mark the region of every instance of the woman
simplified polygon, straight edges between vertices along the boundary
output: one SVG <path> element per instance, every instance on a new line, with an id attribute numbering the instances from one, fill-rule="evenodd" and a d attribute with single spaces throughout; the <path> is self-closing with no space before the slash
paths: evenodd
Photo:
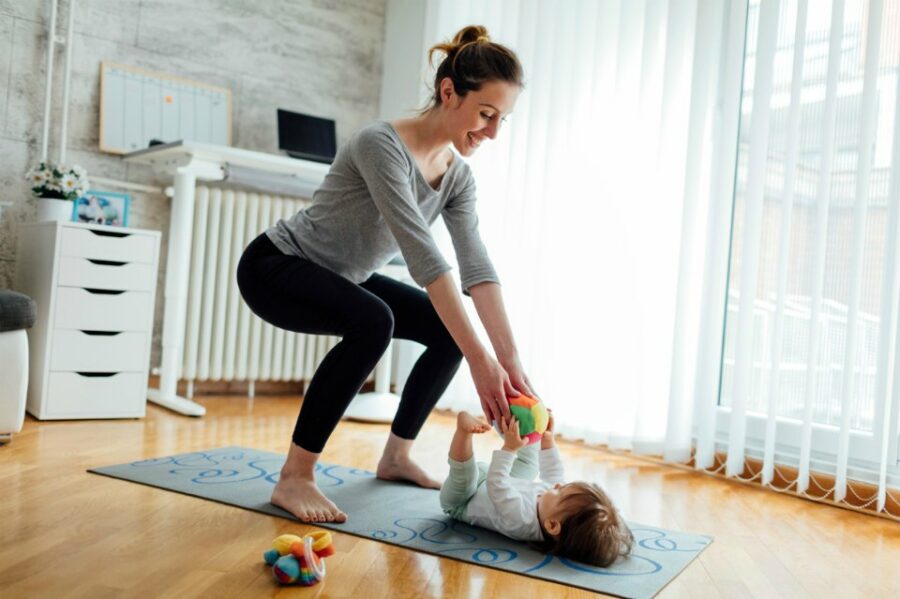
<path id="1" fill-rule="evenodd" d="M 427 346 L 409 375 L 376 475 L 385 480 L 407 480 L 429 489 L 441 486 L 409 458 L 410 447 L 431 410 L 448 386 L 463 357 L 467 360 L 486 417 L 490 420 L 509 416 L 507 397 L 533 393 L 520 362 L 502 300 L 498 279 L 478 233 L 474 181 L 468 167 L 450 148 L 451 143 L 460 156 L 471 156 L 484 140 L 495 138 L 504 117 L 511 111 L 522 86 L 522 68 L 513 51 L 490 41 L 484 27 L 470 26 L 461 30 L 450 44 L 439 44 L 428 51 L 447 54 L 436 71 L 434 95 L 428 108 L 413 118 L 374 123 L 358 131 L 341 147 L 330 170 L 309 207 L 270 228 L 247 247 L 238 266 L 238 283 L 243 297 L 254 312 L 272 325 L 296 332 L 342 336 L 342 340 L 326 355 L 306 390 L 289 452 L 270 501 L 305 522 L 346 521 L 346 515 L 320 492 L 314 481 L 315 465 L 325 443 L 392 338 L 410 339 Z M 450 233 L 460 267 L 463 292 L 471 296 L 493 347 L 494 356 L 479 341 L 468 319 L 447 264 L 433 241 L 429 226 L 441 214 Z M 400 250 L 414 279 L 426 292 L 374 273 Z"/>

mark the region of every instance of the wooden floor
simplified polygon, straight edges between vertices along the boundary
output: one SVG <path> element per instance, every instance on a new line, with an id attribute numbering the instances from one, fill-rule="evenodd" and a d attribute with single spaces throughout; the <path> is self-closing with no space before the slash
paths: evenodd
<path id="1" fill-rule="evenodd" d="M 210 409 L 202 420 L 178 416 L 150 405 L 145 420 L 37 423 L 29 418 L 22 433 L 0 451 L 0 597 L 251 597 L 270 596 L 376 598 L 385 597 L 594 597 L 585 591 L 440 558 L 344 534 L 336 534 L 337 555 L 327 559 L 328 575 L 324 583 L 310 589 L 277 587 L 260 557 L 273 537 L 286 532 L 303 533 L 308 527 L 289 521 L 170 492 L 85 473 L 86 468 L 228 445 L 241 445 L 284 453 L 300 400 L 288 397 L 260 398 L 212 397 L 201 401 Z M 569 478 L 589 478 L 605 486 L 630 519 L 650 525 L 713 535 L 716 541 L 658 596 L 665 597 L 900 597 L 900 524 L 702 475 L 608 454 L 593 449 L 562 444 Z M 387 431 L 387 426 L 341 423 L 325 452 L 323 460 L 374 470 Z M 455 421 L 450 415 L 433 414 L 415 449 L 416 457 L 440 478 L 447 472 L 446 453 Z M 487 435 L 478 439 L 477 454 L 485 457 L 497 440 Z"/>

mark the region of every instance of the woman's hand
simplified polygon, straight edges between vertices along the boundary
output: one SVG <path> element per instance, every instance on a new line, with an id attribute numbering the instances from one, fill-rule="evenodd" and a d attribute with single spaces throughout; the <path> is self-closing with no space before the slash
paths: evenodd
<path id="1" fill-rule="evenodd" d="M 508 425 L 505 420 L 500 420 L 500 426 L 504 436 L 503 450 L 514 453 L 527 444 L 527 441 L 519 433 L 520 429 L 518 420 L 512 416 Z"/>
<path id="2" fill-rule="evenodd" d="M 528 378 L 525 374 L 517 353 L 509 357 L 500 359 L 500 363 L 506 372 L 512 386 L 518 393 L 509 395 L 513 397 L 523 394 L 533 397 L 537 397 Z"/>
<path id="3" fill-rule="evenodd" d="M 512 386 L 508 375 L 500 363 L 488 354 L 484 353 L 469 362 L 469 367 L 481 404 L 485 416 L 489 422 L 504 422 L 509 419 L 510 414 L 507 395 L 515 397 L 519 395 Z"/>

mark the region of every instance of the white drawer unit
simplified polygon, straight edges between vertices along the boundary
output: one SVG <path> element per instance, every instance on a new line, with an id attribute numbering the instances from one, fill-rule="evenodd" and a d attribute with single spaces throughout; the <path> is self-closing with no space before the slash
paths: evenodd
<path id="1" fill-rule="evenodd" d="M 37 322 L 29 333 L 30 366 L 27 410 L 38 419 L 134 418 L 143 416 L 145 412 L 160 239 L 160 233 L 156 231 L 63 222 L 44 222 L 22 225 L 19 230 L 15 282 L 16 289 L 31 296 L 38 305 Z"/>

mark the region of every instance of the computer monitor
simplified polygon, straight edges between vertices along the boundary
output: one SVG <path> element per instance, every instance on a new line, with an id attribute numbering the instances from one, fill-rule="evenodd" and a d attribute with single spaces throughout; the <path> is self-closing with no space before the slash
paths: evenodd
<path id="1" fill-rule="evenodd" d="M 334 159 L 336 151 L 335 121 L 328 119 L 279 109 L 277 109 L 279 148 L 292 157 L 330 164 Z"/>

